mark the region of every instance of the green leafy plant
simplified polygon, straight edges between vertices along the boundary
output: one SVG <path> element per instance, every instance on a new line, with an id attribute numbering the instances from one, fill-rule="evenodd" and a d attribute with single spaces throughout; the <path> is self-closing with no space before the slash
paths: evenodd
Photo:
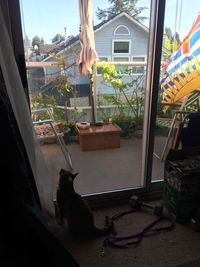
<path id="1" fill-rule="evenodd" d="M 97 66 L 101 68 L 102 77 L 103 81 L 101 82 L 114 89 L 114 94 L 106 94 L 108 93 L 101 94 L 101 98 L 102 98 L 112 105 L 116 107 L 117 111 L 117 115 L 119 118 L 127 115 L 133 117 L 135 124 L 140 123 L 142 117 L 144 113 L 144 88 L 141 86 L 144 76 L 132 76 L 130 67 L 124 70 L 117 69 L 114 65 L 105 62 L 100 62 Z M 126 74 L 126 80 L 124 77 Z"/>
<path id="2" fill-rule="evenodd" d="M 54 96 L 50 96 L 43 94 L 40 93 L 40 94 L 33 96 L 30 97 L 30 103 L 32 114 L 33 120 L 36 121 L 49 119 L 50 115 L 49 112 L 50 111 L 52 115 L 54 116 L 56 111 L 56 99 Z M 36 112 L 37 110 L 41 110 L 42 109 L 48 109 L 48 111 L 40 112 Z"/>
<path id="3" fill-rule="evenodd" d="M 50 118 L 51 115 L 55 120 L 56 122 L 60 122 L 63 126 L 67 125 L 66 117 L 66 113 L 65 110 L 60 110 L 62 109 L 57 108 L 57 104 L 56 97 L 43 94 L 40 93 L 39 95 L 33 96 L 30 97 L 30 103 L 32 114 L 33 120 L 35 121 L 42 120 L 46 120 Z M 41 110 L 43 109 L 49 109 L 46 111 L 38 112 L 36 111 Z"/>

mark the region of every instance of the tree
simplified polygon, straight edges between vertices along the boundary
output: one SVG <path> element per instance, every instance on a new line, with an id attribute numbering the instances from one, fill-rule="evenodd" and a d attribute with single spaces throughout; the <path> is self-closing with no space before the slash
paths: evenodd
<path id="1" fill-rule="evenodd" d="M 170 42 L 172 42 L 173 38 L 172 31 L 170 27 L 165 27 L 165 33 L 168 38 L 169 38 Z"/>
<path id="2" fill-rule="evenodd" d="M 179 45 L 181 41 L 180 40 L 179 34 L 176 32 L 175 35 L 175 39 L 178 45 Z"/>
<path id="3" fill-rule="evenodd" d="M 45 42 L 43 37 L 41 37 L 40 44 L 44 44 Z"/>
<path id="4" fill-rule="evenodd" d="M 41 38 L 37 35 L 35 35 L 32 40 L 32 45 L 33 47 L 38 46 L 38 48 L 40 44 L 44 44 L 44 40 L 42 36 Z"/>
<path id="5" fill-rule="evenodd" d="M 167 35 L 165 38 L 165 44 L 164 45 L 167 50 L 172 51 L 172 43 L 169 37 Z"/>
<path id="6" fill-rule="evenodd" d="M 135 125 L 139 125 L 143 117 L 144 111 L 144 89 L 141 85 L 145 75 L 136 77 L 132 76 L 131 69 L 127 69 L 122 71 L 121 70 L 117 70 L 115 66 L 110 64 L 107 62 L 102 62 L 97 65 L 101 68 L 102 74 L 102 82 L 108 86 L 114 89 L 114 94 L 105 93 L 101 94 L 101 97 L 111 104 L 115 106 L 118 112 L 114 115 L 126 116 L 132 113 L 134 119 Z M 129 79 L 128 81 L 123 79 L 123 75 L 128 75 Z"/>
<path id="7" fill-rule="evenodd" d="M 52 43 L 64 41 L 62 40 L 65 40 L 65 37 L 62 35 L 58 33 L 58 34 L 55 35 L 52 40 Z"/>
<path id="8" fill-rule="evenodd" d="M 100 9 L 98 6 L 97 9 L 96 14 L 98 19 L 101 20 L 106 20 L 113 16 L 122 12 L 124 12 L 131 16 L 139 21 L 142 21 L 146 19 L 146 17 L 138 16 L 140 15 L 142 11 L 146 9 L 146 7 L 137 7 L 137 4 L 138 0 L 108 0 L 108 1 L 111 5 L 109 8 L 105 9 Z"/>
<path id="9" fill-rule="evenodd" d="M 174 52 L 177 48 L 179 45 L 181 41 L 180 40 L 179 34 L 176 31 L 175 34 L 172 34 L 172 32 L 171 28 L 167 27 L 165 27 L 165 36 L 166 34 L 165 41 L 165 45 L 164 43 L 165 48 L 172 52 Z"/>

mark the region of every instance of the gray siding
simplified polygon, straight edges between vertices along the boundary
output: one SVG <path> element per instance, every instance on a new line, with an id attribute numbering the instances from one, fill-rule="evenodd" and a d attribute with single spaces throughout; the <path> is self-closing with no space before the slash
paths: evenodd
<path id="1" fill-rule="evenodd" d="M 130 55 L 134 56 L 139 55 L 145 55 L 147 54 L 148 42 L 148 33 L 147 33 L 134 23 L 124 16 L 123 16 L 112 22 L 107 25 L 95 33 L 95 44 L 96 50 L 99 56 L 112 56 L 112 42 L 114 39 L 127 40 L 131 40 L 131 48 Z M 128 27 L 130 32 L 130 35 L 114 35 L 114 31 L 118 25 L 124 25 Z"/>
<path id="2" fill-rule="evenodd" d="M 74 65 L 72 68 L 68 69 L 68 74 L 72 76 L 71 81 L 72 84 L 88 84 L 89 79 L 88 78 L 87 76 L 81 76 L 79 72 L 79 70 L 77 66 L 75 68 L 75 72 L 74 69 Z M 80 50 L 80 43 L 79 43 L 72 48 L 73 52 L 77 56 Z M 73 63 L 79 59 L 77 58 L 76 60 L 75 56 L 68 56 L 67 59 L 70 63 Z"/>
<path id="3" fill-rule="evenodd" d="M 148 33 L 142 29 L 137 25 L 133 22 L 128 19 L 127 17 L 123 16 L 112 22 L 96 32 L 95 33 L 95 47 L 99 57 L 108 57 L 110 61 L 114 61 L 112 56 L 130 56 L 130 62 L 133 56 L 147 56 L 148 42 Z M 131 48 L 129 54 L 112 54 L 112 48 L 113 40 L 130 40 L 131 42 L 130 44 Z M 114 92 L 112 88 L 102 83 L 101 76 L 97 75 L 96 81 L 97 81 L 96 85 L 97 93 L 112 93 Z M 114 35 L 115 28 L 120 25 L 125 25 L 130 30 L 130 35 Z M 124 77 L 124 81 L 128 81 L 129 78 Z M 145 86 L 145 82 L 143 82 L 142 86 Z"/>

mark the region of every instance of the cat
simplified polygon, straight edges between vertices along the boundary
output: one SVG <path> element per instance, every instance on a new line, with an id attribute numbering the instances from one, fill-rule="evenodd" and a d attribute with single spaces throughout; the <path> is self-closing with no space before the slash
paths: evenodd
<path id="1" fill-rule="evenodd" d="M 111 221 L 107 221 L 107 225 L 103 228 L 97 228 L 94 223 L 94 217 L 92 212 L 87 204 L 79 194 L 75 192 L 73 182 L 78 173 L 74 174 L 67 170 L 61 169 L 59 175 L 60 175 L 59 182 L 56 195 L 57 199 L 57 205 L 59 212 L 60 220 L 60 224 L 63 224 L 63 219 L 66 218 L 68 222 L 69 231 L 77 235 L 84 236 L 97 236 L 102 236 L 112 232 L 113 228 L 113 224 Z"/>

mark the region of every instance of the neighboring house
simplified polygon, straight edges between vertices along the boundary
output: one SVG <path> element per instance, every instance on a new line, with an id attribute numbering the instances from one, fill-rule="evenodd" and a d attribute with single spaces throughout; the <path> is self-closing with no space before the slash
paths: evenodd
<path id="1" fill-rule="evenodd" d="M 95 45 L 100 61 L 126 62 L 142 61 L 146 62 L 147 58 L 148 42 L 148 28 L 125 13 L 121 13 L 109 20 L 96 26 L 95 29 Z M 112 93 L 112 88 L 102 85 L 100 75 L 99 77 L 97 71 L 97 92 L 103 92 Z M 132 67 L 132 74 L 136 76 L 144 74 L 145 67 Z M 117 67 L 123 69 L 126 67 Z"/>
<path id="2" fill-rule="evenodd" d="M 44 85 L 49 84 L 51 80 L 51 78 L 47 76 L 46 72 L 47 68 L 41 67 L 27 67 L 27 69 L 29 88 L 30 95 L 37 95 L 39 91 L 40 92 Z M 34 48 L 31 49 L 31 53 L 29 55 L 26 59 L 26 61 L 30 63 L 33 62 L 39 62 L 44 61 L 47 57 L 49 62 L 50 61 L 56 61 L 49 55 L 56 54 L 64 48 L 62 47 L 59 42 L 58 44 L 41 44 L 34 49 Z M 52 70 L 54 74 L 58 69 L 56 66 L 55 70 Z M 27 46 L 24 45 L 25 53 L 27 50 Z M 51 70 L 49 69 L 48 73 Z"/>
<path id="3" fill-rule="evenodd" d="M 100 61 L 132 62 L 137 61 L 147 62 L 148 45 L 149 31 L 147 27 L 130 16 L 125 13 L 121 13 L 114 16 L 108 20 L 102 22 L 94 27 L 95 47 Z M 75 37 L 71 37 L 59 44 L 64 48 L 56 54 L 62 59 L 65 58 L 68 65 L 69 65 L 77 61 L 77 56 L 80 50 L 79 34 Z M 70 81 L 72 85 L 76 84 L 78 97 L 82 94 L 82 96 L 89 94 L 89 86 L 90 82 L 88 77 L 79 75 L 78 67 L 73 67 L 66 70 L 67 75 L 71 76 Z M 96 85 L 97 93 L 102 92 L 112 93 L 113 89 L 101 83 L 101 78 L 100 73 L 97 69 Z M 145 67 L 140 66 L 136 67 L 132 67 L 132 75 L 136 77 L 139 75 L 143 75 L 145 71 Z M 48 77 L 58 73 L 61 68 L 54 67 L 56 68 L 45 68 L 46 79 L 48 82 Z M 43 60 L 46 61 L 55 61 L 56 58 L 48 57 Z M 42 87 L 45 91 L 45 86 Z M 83 92 L 85 87 L 85 93 Z M 143 84 L 145 83 L 145 78 Z"/>

